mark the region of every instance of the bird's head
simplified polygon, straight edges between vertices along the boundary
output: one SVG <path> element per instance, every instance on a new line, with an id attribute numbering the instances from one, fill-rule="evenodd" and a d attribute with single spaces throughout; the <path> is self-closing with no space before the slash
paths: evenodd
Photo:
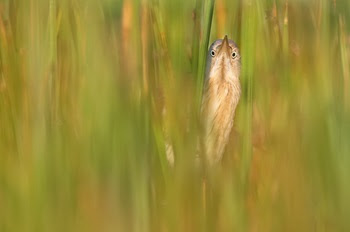
<path id="1" fill-rule="evenodd" d="M 224 80 L 231 82 L 239 79 L 240 72 L 241 66 L 241 59 L 238 47 L 237 46 L 234 41 L 228 39 L 226 34 L 225 39 L 220 39 L 213 42 L 209 49 L 207 57 L 206 68 L 206 79 L 210 78 L 221 78 Z"/>

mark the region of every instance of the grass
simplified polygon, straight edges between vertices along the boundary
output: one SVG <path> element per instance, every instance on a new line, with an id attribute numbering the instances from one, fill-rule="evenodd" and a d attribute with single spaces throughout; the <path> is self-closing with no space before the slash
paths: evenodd
<path id="1" fill-rule="evenodd" d="M 349 231 L 350 199 L 350 185 L 348 180 L 350 176 L 350 101 L 349 97 L 350 5 L 347 0 L 328 1 L 278 0 L 206 0 L 173 1 L 151 0 L 49 0 L 0 0 L 0 231 Z M 242 97 L 238 107 L 232 134 L 220 168 L 202 173 L 191 163 L 197 151 L 198 123 L 198 112 L 202 89 L 205 55 L 208 44 L 226 34 L 237 42 L 242 55 Z M 172 142 L 176 156 L 176 165 L 172 169 L 166 161 L 164 144 L 167 135 Z M 204 187 L 203 174 L 208 178 Z"/>

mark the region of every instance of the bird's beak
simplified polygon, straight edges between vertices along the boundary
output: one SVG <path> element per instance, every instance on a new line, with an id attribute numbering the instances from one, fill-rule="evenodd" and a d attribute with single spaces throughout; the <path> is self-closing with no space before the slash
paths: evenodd
<path id="1" fill-rule="evenodd" d="M 224 53 L 226 53 L 229 57 L 230 55 L 230 49 L 228 39 L 226 34 L 223 40 L 222 45 L 220 49 L 219 54 Z"/>

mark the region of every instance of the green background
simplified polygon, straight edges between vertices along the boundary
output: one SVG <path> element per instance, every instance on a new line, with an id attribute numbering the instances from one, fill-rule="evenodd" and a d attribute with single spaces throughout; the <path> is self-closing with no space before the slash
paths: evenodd
<path id="1" fill-rule="evenodd" d="M 350 56 L 350 2 L 346 0 L 236 0 L 218 0 L 214 1 L 184 0 L 0 0 L 0 231 L 350 231 Z M 242 59 L 242 96 L 237 111 L 233 131 L 221 165 L 214 170 L 200 170 L 191 163 L 197 150 L 198 134 L 198 111 L 202 88 L 204 64 L 208 44 L 226 34 L 238 44 Z M 172 169 L 165 160 L 164 127 L 171 139 L 176 155 L 176 165 Z M 161 116 L 165 106 L 166 117 Z"/>

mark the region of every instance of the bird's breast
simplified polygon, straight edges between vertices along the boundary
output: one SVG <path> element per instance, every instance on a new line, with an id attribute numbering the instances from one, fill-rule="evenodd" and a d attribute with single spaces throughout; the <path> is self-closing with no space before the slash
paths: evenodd
<path id="1" fill-rule="evenodd" d="M 214 121 L 223 122 L 228 120 L 233 117 L 235 109 L 240 97 L 240 88 L 239 83 L 236 84 L 232 82 L 223 81 L 223 80 L 218 81 L 214 81 L 208 80 L 208 83 L 206 85 L 203 97 L 202 107 L 202 111 L 204 110 L 206 111 L 204 117 L 208 118 L 210 121 Z"/>
<path id="2" fill-rule="evenodd" d="M 227 143 L 232 126 L 236 107 L 240 97 L 240 88 L 239 83 L 228 82 L 223 79 L 208 79 L 205 85 L 202 106 L 202 115 L 204 131 L 204 141 L 206 148 L 207 158 L 211 161 L 220 160 L 225 146 Z"/>

